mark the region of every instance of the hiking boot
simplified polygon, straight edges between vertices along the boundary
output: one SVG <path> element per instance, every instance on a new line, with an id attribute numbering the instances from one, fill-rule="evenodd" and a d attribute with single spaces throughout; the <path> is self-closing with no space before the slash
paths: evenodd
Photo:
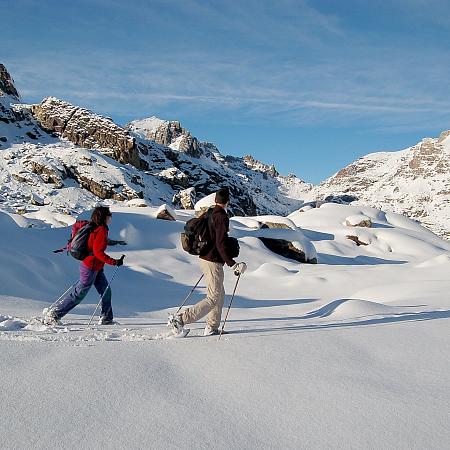
<path id="1" fill-rule="evenodd" d="M 221 333 L 221 331 L 218 329 L 213 328 L 208 325 L 207 324 L 204 330 L 204 336 L 209 336 L 220 335 Z M 222 334 L 227 334 L 228 332 L 224 330 L 225 331 L 222 331 Z"/>
<path id="2" fill-rule="evenodd" d="M 99 322 L 98 320 L 98 325 L 119 325 L 119 322 L 116 321 L 112 319 L 108 319 L 104 317 L 100 317 Z"/>
<path id="3" fill-rule="evenodd" d="M 62 325 L 61 321 L 59 319 L 55 310 L 46 308 L 43 312 L 44 314 L 42 322 L 44 325 L 51 326 L 55 326 Z"/>
<path id="4" fill-rule="evenodd" d="M 206 326 L 204 330 L 204 336 L 209 336 L 216 335 L 220 334 L 220 331 L 218 329 L 210 327 L 211 326 L 207 325 Z"/>
<path id="5" fill-rule="evenodd" d="M 184 325 L 180 314 L 170 314 L 168 320 L 167 326 L 172 328 L 174 334 L 178 334 L 182 333 L 184 329 Z"/>
<path id="6" fill-rule="evenodd" d="M 173 329 L 173 336 L 172 334 L 171 338 L 183 338 L 187 336 L 189 334 L 190 330 L 191 329 L 184 328 L 179 332 L 175 332 Z"/>

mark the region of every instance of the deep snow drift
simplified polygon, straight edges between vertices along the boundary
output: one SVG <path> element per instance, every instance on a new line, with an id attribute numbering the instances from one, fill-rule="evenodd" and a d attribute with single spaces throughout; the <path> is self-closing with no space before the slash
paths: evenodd
<path id="1" fill-rule="evenodd" d="M 111 256 L 128 255 L 112 286 L 115 317 L 122 325 L 85 328 L 98 299 L 94 291 L 56 328 L 27 326 L 27 319 L 39 313 L 77 279 L 77 262 L 64 254 L 50 253 L 66 243 L 68 228 L 20 228 L 9 215 L 0 212 L 0 279 L 1 411 L 0 432 L 3 448 L 293 448 L 449 448 L 449 334 L 450 244 L 405 217 L 369 208 L 327 204 L 322 207 L 292 214 L 288 217 L 231 218 L 231 234 L 239 239 L 242 259 L 249 267 L 241 281 L 223 341 L 201 337 L 203 323 L 194 324 L 189 338 L 175 341 L 155 339 L 165 331 L 166 314 L 175 310 L 200 275 L 196 258 L 182 251 L 178 236 L 192 211 L 177 211 L 178 222 L 155 220 L 156 208 L 115 207 L 109 237 L 126 241 L 128 245 L 109 248 Z M 319 264 L 301 264 L 270 252 L 257 237 L 268 237 L 290 240 L 315 253 Z M 346 226 L 346 219 L 370 218 L 372 228 Z M 236 278 L 226 268 L 226 292 L 231 294 Z M 284 228 L 261 228 L 261 222 L 281 223 Z M 201 299 L 205 290 L 202 284 L 190 303 Z M 106 268 L 108 278 L 114 269 Z"/>

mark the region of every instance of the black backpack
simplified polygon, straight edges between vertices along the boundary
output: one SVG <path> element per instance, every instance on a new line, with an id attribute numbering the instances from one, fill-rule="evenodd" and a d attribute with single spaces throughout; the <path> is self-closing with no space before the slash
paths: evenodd
<path id="1" fill-rule="evenodd" d="M 91 233 L 97 226 L 95 223 L 86 221 L 78 221 L 73 225 L 72 230 L 71 237 L 68 243 L 67 248 L 68 253 L 73 257 L 78 260 L 84 260 L 90 253 L 88 249 L 88 240 Z"/>
<path id="2" fill-rule="evenodd" d="M 226 244 L 227 253 L 230 258 L 236 258 L 239 256 L 240 248 L 239 243 L 237 239 L 233 237 L 228 237 Z"/>
<path id="3" fill-rule="evenodd" d="M 182 248 L 189 253 L 197 256 L 206 254 L 213 246 L 214 244 L 209 227 L 213 212 L 213 208 L 210 209 L 197 218 L 190 219 L 185 225 L 183 234 L 181 232 L 181 240 Z M 237 239 L 232 237 L 228 237 L 226 244 L 227 254 L 233 259 L 239 255 L 240 247 Z"/>
<path id="4" fill-rule="evenodd" d="M 209 228 L 209 223 L 212 216 L 213 208 L 210 209 L 197 218 L 190 219 L 185 225 L 183 234 L 181 232 L 181 242 L 183 250 L 193 255 L 204 255 L 213 245 L 213 241 L 212 243 Z"/>

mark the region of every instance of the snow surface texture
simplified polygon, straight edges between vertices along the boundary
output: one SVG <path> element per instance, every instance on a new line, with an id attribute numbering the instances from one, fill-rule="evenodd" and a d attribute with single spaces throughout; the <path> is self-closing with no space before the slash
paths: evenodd
<path id="1" fill-rule="evenodd" d="M 2 448 L 92 448 L 293 449 L 306 448 L 447 449 L 450 441 L 448 422 L 450 411 L 449 377 L 450 343 L 449 335 L 450 244 L 403 216 L 370 208 L 328 204 L 278 220 L 290 228 L 261 228 L 262 221 L 275 222 L 277 217 L 232 218 L 231 234 L 239 239 L 242 252 L 238 260 L 246 261 L 249 269 L 241 279 L 226 329 L 230 332 L 219 343 L 216 337 L 201 338 L 204 323 L 193 324 L 187 339 L 162 341 L 168 312 L 174 312 L 199 277 L 198 259 L 182 251 L 178 235 L 193 212 L 176 210 L 178 222 L 155 220 L 156 207 L 115 207 L 109 237 L 126 241 L 128 245 L 108 249 L 112 257 L 127 256 L 112 285 L 115 317 L 122 325 L 85 327 L 98 300 L 94 290 L 65 319 L 62 327 L 28 325 L 27 319 L 38 314 L 78 278 L 78 263 L 67 255 L 50 253 L 65 243 L 69 228 L 20 228 L 9 215 L 0 213 L 0 254 L 0 341 L 2 360 L 0 367 L 1 418 L 0 429 Z M 261 233 L 273 237 L 302 236 L 316 248 L 319 264 L 299 264 L 270 252 L 257 238 Z M 364 215 L 372 220 L 372 228 L 345 227 L 345 218 Z M 230 294 L 237 278 L 226 268 L 225 291 Z M 349 231 L 370 245 L 360 247 L 346 237 Z M 202 283 L 189 303 L 197 302 L 206 292 Z M 106 273 L 109 278 L 114 268 L 107 267 Z"/>

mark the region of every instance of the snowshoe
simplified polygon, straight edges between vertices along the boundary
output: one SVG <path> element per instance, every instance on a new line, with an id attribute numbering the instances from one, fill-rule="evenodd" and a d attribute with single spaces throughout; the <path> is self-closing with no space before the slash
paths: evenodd
<path id="1" fill-rule="evenodd" d="M 182 332 L 184 329 L 184 325 L 180 314 L 170 314 L 168 320 L 167 326 L 172 328 L 174 334 L 178 334 Z"/>

